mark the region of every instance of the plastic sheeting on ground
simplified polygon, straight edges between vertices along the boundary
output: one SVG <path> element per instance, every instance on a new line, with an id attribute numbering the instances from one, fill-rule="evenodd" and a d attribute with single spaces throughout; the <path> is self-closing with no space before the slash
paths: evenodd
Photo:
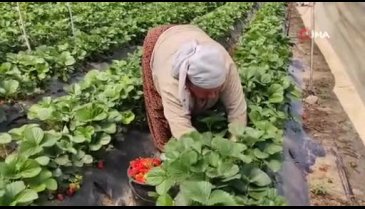
<path id="1" fill-rule="evenodd" d="M 303 206 L 310 205 L 308 185 L 306 178 L 307 174 L 311 171 L 310 168 L 315 162 L 316 158 L 325 156 L 325 150 L 320 144 L 316 142 L 306 134 L 300 121 L 291 120 L 286 123 L 284 135 L 284 161 L 281 169 L 277 175 L 278 182 L 277 186 L 279 193 L 285 197 L 290 206 Z M 301 75 L 304 66 L 301 64 L 300 60 L 292 60 L 289 70 L 289 72 L 299 88 L 303 88 L 303 81 Z M 300 115 L 303 111 L 301 102 L 294 102 L 290 104 L 289 109 L 292 115 L 296 115 L 300 119 Z"/>

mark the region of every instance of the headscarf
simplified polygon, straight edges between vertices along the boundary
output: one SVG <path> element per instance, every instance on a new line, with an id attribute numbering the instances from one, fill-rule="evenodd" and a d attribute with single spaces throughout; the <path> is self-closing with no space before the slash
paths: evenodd
<path id="1" fill-rule="evenodd" d="M 186 87 L 186 79 L 188 78 L 191 83 L 196 86 L 201 88 L 208 89 L 213 89 L 218 87 L 222 85 L 226 79 L 226 75 L 224 55 L 222 52 L 222 48 L 218 46 L 213 44 L 209 44 L 199 45 L 195 39 L 194 41 L 186 43 L 176 52 L 175 57 L 172 68 L 172 76 L 176 79 L 178 79 L 178 95 L 181 102 L 185 110 L 189 110 L 190 99 L 190 93 Z"/>

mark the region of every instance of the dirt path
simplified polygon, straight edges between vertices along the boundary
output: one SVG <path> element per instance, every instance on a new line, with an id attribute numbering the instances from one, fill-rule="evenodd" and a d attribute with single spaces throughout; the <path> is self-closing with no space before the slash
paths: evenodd
<path id="1" fill-rule="evenodd" d="M 316 45 L 314 50 L 313 93 L 318 99 L 315 103 L 303 101 L 304 105 L 304 126 L 308 134 L 323 145 L 327 153 L 326 157 L 317 160 L 316 164 L 313 169 L 313 173 L 309 175 L 309 182 L 311 190 L 311 205 L 348 205 L 365 204 L 365 185 L 363 182 L 365 175 L 365 147 L 333 91 L 334 83 L 334 78 L 323 56 Z M 300 60 L 304 63 L 305 68 L 303 75 L 307 88 L 309 79 L 310 53 L 310 41 L 302 41 L 298 39 L 298 33 L 304 26 L 302 21 L 293 3 L 290 7 L 290 28 L 289 35 L 294 43 L 293 50 L 293 57 Z M 311 94 L 306 88 L 302 98 L 306 98 Z"/>

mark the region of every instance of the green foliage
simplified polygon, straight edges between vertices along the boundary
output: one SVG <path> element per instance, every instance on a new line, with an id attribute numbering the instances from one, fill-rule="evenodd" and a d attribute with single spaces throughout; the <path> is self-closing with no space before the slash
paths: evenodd
<path id="1" fill-rule="evenodd" d="M 267 198 L 271 198 L 275 206 L 282 204 L 276 196 L 270 197 L 269 192 L 272 187 L 272 182 L 271 178 L 258 164 L 252 163 L 249 159 L 254 158 L 254 153 L 250 156 L 246 155 L 247 146 L 241 142 L 234 142 L 208 132 L 201 134 L 196 132 L 184 135 L 180 140 L 173 139 L 168 142 L 165 147 L 165 153 L 166 158 L 161 166 L 153 169 L 147 174 L 147 183 L 156 186 L 156 191 L 158 195 L 157 205 L 203 205 L 207 206 L 220 205 L 258 205 L 251 201 L 245 200 L 243 204 L 240 200 L 249 198 L 255 200 L 261 200 Z"/>
<path id="2" fill-rule="evenodd" d="M 0 98 L 16 98 L 42 92 L 40 88 L 53 77 L 67 81 L 70 74 L 76 70 L 87 59 L 133 42 L 137 42 L 143 39 L 148 29 L 157 25 L 179 23 L 183 24 L 188 23 L 196 17 L 204 14 L 221 5 L 217 3 L 168 3 L 164 2 L 142 3 L 132 3 L 126 2 L 114 3 L 71 3 L 76 34 L 72 34 L 69 14 L 66 3 L 27 3 L 21 3 L 21 8 L 32 48 L 32 52 L 26 51 L 22 39 L 17 37 L 23 35 L 17 24 L 18 18 L 13 3 L 5 3 L 0 6 L 6 12 L 1 14 L 0 28 L 6 28 L 0 32 L 0 43 L 6 43 L 0 47 L 0 74 L 4 76 L 0 77 Z"/>
<path id="3" fill-rule="evenodd" d="M 225 127 L 226 121 L 222 112 L 214 111 L 207 117 L 198 120 L 207 126 L 207 133 L 192 133 L 178 140 L 171 140 L 166 146 L 166 159 L 160 168 L 156 168 L 148 174 L 148 182 L 156 187 L 157 205 L 281 205 L 285 204 L 274 188 L 275 181 L 271 174 L 281 169 L 282 137 L 282 123 L 290 117 L 284 106 L 300 95 L 289 78 L 287 71 L 290 55 L 289 40 L 282 33 L 284 3 L 266 3 L 258 12 L 236 48 L 234 58 L 240 73 L 243 87 L 247 98 L 249 123 L 245 129 L 236 124 Z M 0 144 L 16 143 L 18 147 L 17 151 L 9 156 L 0 165 L 0 205 L 28 205 L 38 198 L 38 193 L 48 190 L 54 191 L 71 170 L 94 162 L 94 152 L 104 149 L 111 141 L 114 134 L 122 132 L 136 121 L 145 121 L 142 94 L 142 84 L 140 64 L 142 50 L 138 49 L 124 60 L 114 61 L 106 71 L 91 70 L 82 81 L 67 87 L 65 96 L 54 98 L 46 97 L 28 110 L 28 118 L 42 121 L 42 126 L 30 124 L 0 134 Z M 148 28 L 165 23 L 188 23 L 192 20 L 215 39 L 224 38 L 237 20 L 243 18 L 252 7 L 252 3 L 164 3 L 147 4 L 113 3 L 72 3 L 77 32 L 75 37 L 63 39 L 61 33 L 71 33 L 65 29 L 46 38 L 42 33 L 49 33 L 50 28 L 46 26 L 37 33 L 30 32 L 31 46 L 38 46 L 31 52 L 8 53 L 0 67 L 0 73 L 5 76 L 0 79 L 0 98 L 12 98 L 22 92 L 31 94 L 53 75 L 66 79 L 79 63 L 92 55 L 142 38 Z M 63 15 L 68 9 L 56 7 L 65 3 L 56 3 L 53 8 L 49 8 L 55 20 L 55 28 L 62 28 Z M 35 6 L 26 13 L 35 20 L 39 18 L 33 12 L 44 18 L 50 14 Z M 47 41 L 57 42 L 56 44 L 40 46 Z M 231 135 L 231 141 L 224 137 L 227 130 Z M 2 15 L 8 18 L 15 18 L 7 13 Z M 83 15 L 94 17 L 91 20 Z M 6 34 L 13 33 L 7 29 Z M 43 27 L 41 22 L 37 27 Z"/>
<path id="4" fill-rule="evenodd" d="M 289 39 L 284 35 L 282 26 L 285 8 L 283 3 L 265 3 L 256 15 L 236 47 L 234 58 L 240 74 L 243 88 L 246 95 L 248 106 L 247 110 L 249 122 L 247 127 L 243 127 L 239 124 L 230 124 L 228 130 L 231 135 L 231 141 L 222 137 L 221 129 L 217 129 L 217 124 L 224 122 L 220 111 L 214 111 L 209 117 L 199 118 L 200 122 L 206 123 L 209 132 L 203 134 L 193 133 L 186 135 L 178 140 L 171 140 L 165 147 L 165 153 L 166 159 L 160 168 L 156 168 L 148 174 L 148 183 L 155 186 L 158 194 L 158 205 L 285 205 L 285 201 L 277 193 L 273 174 L 281 169 L 282 153 L 283 123 L 291 117 L 286 107 L 290 102 L 299 97 L 298 91 L 289 76 L 287 71 L 291 54 Z M 209 29 L 215 34 L 222 34 L 217 30 Z M 223 6 L 216 10 L 224 11 Z"/>

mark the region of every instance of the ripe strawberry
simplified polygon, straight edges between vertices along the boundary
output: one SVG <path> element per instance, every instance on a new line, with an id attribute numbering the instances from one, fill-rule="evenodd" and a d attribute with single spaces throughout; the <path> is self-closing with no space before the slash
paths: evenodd
<path id="1" fill-rule="evenodd" d="M 139 174 L 135 176 L 135 180 L 140 183 L 145 183 L 144 175 L 140 173 L 141 174 Z"/>
<path id="2" fill-rule="evenodd" d="M 77 187 L 76 183 L 70 183 L 69 186 L 70 189 L 76 190 L 77 188 Z"/>
<path id="3" fill-rule="evenodd" d="M 104 162 L 105 161 L 101 160 L 99 162 L 98 160 L 97 168 L 100 169 L 104 169 Z"/>
<path id="4" fill-rule="evenodd" d="M 159 166 L 161 164 L 161 160 L 159 159 L 153 159 L 153 162 L 154 166 Z"/>
<path id="5" fill-rule="evenodd" d="M 62 194 L 57 194 L 57 198 L 59 201 L 63 201 L 64 199 L 64 195 Z"/>
<path id="6" fill-rule="evenodd" d="M 72 196 L 74 195 L 75 191 L 75 189 L 69 188 L 68 189 L 66 192 L 67 196 L 71 197 Z"/>

